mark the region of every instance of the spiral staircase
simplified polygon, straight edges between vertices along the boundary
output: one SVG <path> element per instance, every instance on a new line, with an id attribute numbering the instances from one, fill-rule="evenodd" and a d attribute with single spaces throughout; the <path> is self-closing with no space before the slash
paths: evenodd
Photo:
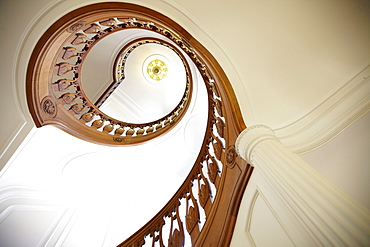
<path id="1" fill-rule="evenodd" d="M 306 82 L 303 78 L 296 92 L 294 80 L 313 71 L 298 66 L 295 72 L 287 72 L 289 83 L 273 84 L 272 76 L 283 82 L 283 66 L 269 66 L 271 77 L 250 70 L 275 62 L 273 55 L 270 61 L 245 56 L 254 46 L 262 57 L 273 47 L 263 47 L 264 41 L 253 43 L 252 31 L 231 17 L 221 18 L 222 11 L 232 7 L 221 2 L 214 12 L 220 14 L 217 23 L 202 25 L 204 15 L 196 11 L 209 9 L 202 3 L 192 11 L 198 19 L 182 20 L 180 3 L 163 1 L 135 3 L 107 2 L 88 4 L 81 0 L 73 7 L 70 1 L 54 1 L 37 12 L 36 20 L 23 36 L 24 43 L 19 47 L 14 79 L 27 87 L 18 89 L 20 107 L 26 114 L 26 124 L 14 124 L 10 116 L 2 129 L 5 137 L 9 128 L 17 133 L 3 151 L 2 162 L 7 163 L 1 174 L 0 243 L 11 246 L 113 246 L 256 246 L 274 242 L 294 247 L 303 243 L 330 244 L 369 243 L 368 211 L 365 206 L 369 200 L 361 190 L 366 187 L 366 176 L 361 164 L 365 164 L 366 129 L 369 107 L 368 87 L 369 69 L 366 48 L 368 38 L 363 30 L 367 22 L 363 15 L 368 5 L 361 1 L 339 4 L 335 11 L 353 19 L 345 25 L 353 27 L 350 40 L 358 45 L 352 50 L 344 40 L 322 52 L 320 41 L 333 39 L 324 34 L 310 43 L 299 39 L 305 36 L 289 22 L 294 17 L 295 3 L 279 5 L 268 17 L 272 19 L 286 11 L 291 19 L 279 18 L 286 28 L 281 33 L 299 33 L 293 41 L 277 34 L 275 38 L 299 53 L 301 45 L 325 54 L 316 68 L 327 83 L 311 85 L 320 81 L 314 75 Z M 343 153 L 335 155 L 345 163 L 346 154 L 352 162 L 356 189 L 349 188 L 343 181 L 343 176 L 333 175 L 333 168 L 326 171 L 320 165 L 322 157 L 330 157 L 335 152 L 318 154 L 327 143 L 344 146 L 343 142 L 335 142 L 350 124 L 362 127 L 348 129 L 348 136 L 356 136 Z M 329 15 L 328 20 L 321 30 L 331 30 L 333 37 L 340 37 L 346 26 L 331 27 L 337 16 Z M 226 48 L 212 41 L 212 33 L 194 31 L 208 28 L 220 35 L 218 39 L 228 43 L 234 35 L 240 39 Z M 323 17 L 312 4 L 301 4 L 318 20 Z M 293 69 L 297 56 L 286 54 L 284 66 Z M 251 12 L 247 17 L 239 12 L 247 9 L 246 3 L 239 9 L 232 8 L 236 15 L 246 19 L 255 17 Z M 23 9 L 21 2 L 1 3 L 8 9 Z M 326 178 L 295 156 L 292 151 L 311 162 Z M 258 84 L 245 83 L 245 69 Z M 361 150 L 358 160 L 354 160 L 353 149 Z M 249 46 L 239 46 L 243 37 L 248 40 Z M 304 88 L 308 89 L 299 101 L 296 97 Z M 333 186 L 332 182 L 352 196 L 355 200 Z M 325 9 L 331 6 L 328 0 L 319 5 Z M 262 6 L 250 7 L 263 15 Z M 343 58 L 334 61 L 332 51 Z M 17 230 L 23 234 L 21 238 L 14 237 Z M 311 102 L 322 102 L 312 109 Z M 27 133 L 31 133 L 23 143 L 19 144 Z M 336 84 L 338 78 L 345 78 L 343 83 Z M 306 52 L 307 64 L 313 64 Z M 270 125 L 275 133 L 265 126 L 260 122 Z M 266 35 L 273 34 L 276 30 L 272 28 Z M 281 149 L 281 143 L 291 150 Z M 18 151 L 9 158 L 19 145 Z M 254 127 L 247 128 L 245 122 Z M 361 130 L 364 134 L 359 142 Z"/>

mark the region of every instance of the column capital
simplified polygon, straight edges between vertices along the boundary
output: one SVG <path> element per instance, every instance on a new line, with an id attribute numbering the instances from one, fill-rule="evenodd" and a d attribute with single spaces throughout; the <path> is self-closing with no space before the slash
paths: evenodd
<path id="1" fill-rule="evenodd" d="M 238 155 L 244 159 L 251 165 L 253 166 L 253 160 L 252 154 L 254 149 L 261 143 L 267 140 L 272 140 L 279 141 L 276 136 L 273 130 L 269 127 L 265 125 L 254 125 L 252 126 L 247 128 L 240 133 L 236 141 L 236 150 Z"/>

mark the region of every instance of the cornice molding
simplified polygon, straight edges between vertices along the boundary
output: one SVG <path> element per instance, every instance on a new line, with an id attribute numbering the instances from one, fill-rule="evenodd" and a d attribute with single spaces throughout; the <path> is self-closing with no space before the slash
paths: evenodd
<path id="1" fill-rule="evenodd" d="M 370 111 L 370 64 L 368 66 L 319 104 L 312 110 L 297 120 L 285 126 L 274 130 L 279 140 L 290 150 L 300 155 L 310 152 L 320 147 L 325 144 L 343 131 L 354 122 Z"/>

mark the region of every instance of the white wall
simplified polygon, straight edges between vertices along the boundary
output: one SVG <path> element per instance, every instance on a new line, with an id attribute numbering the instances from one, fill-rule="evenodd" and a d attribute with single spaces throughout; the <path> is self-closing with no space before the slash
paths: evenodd
<path id="1" fill-rule="evenodd" d="M 370 146 L 370 133 L 369 129 L 370 123 L 370 113 L 368 113 L 350 126 L 328 143 L 316 150 L 301 156 L 304 160 L 310 164 L 318 171 L 326 177 L 332 182 L 359 202 L 370 209 L 370 193 L 369 195 L 370 181 L 369 177 L 370 173 L 370 152 L 368 151 Z"/>

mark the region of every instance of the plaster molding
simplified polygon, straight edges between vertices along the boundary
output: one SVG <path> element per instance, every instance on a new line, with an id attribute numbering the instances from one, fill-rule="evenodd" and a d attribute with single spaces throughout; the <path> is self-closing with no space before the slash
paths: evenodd
<path id="1" fill-rule="evenodd" d="M 50 237 L 62 220 L 68 209 L 65 205 L 60 204 L 49 194 L 45 192 L 36 190 L 32 188 L 28 188 L 25 186 L 8 186 L 6 187 L 0 188 L 1 193 L 0 196 L 0 226 L 13 213 L 20 211 L 31 213 L 34 212 L 51 212 L 55 213 L 56 218 L 53 222 L 48 228 L 40 242 L 46 242 Z"/>
<path id="2" fill-rule="evenodd" d="M 232 241 L 230 247 L 249 246 L 253 246 L 251 242 L 251 237 L 249 233 L 251 222 L 256 204 L 255 204 L 258 197 L 264 201 L 283 229 L 292 243 L 296 246 L 319 246 L 320 242 L 313 235 L 306 226 L 302 219 L 295 216 L 296 207 L 290 207 L 290 204 L 283 200 L 283 199 L 274 186 L 258 169 L 255 169 L 252 175 L 242 199 L 242 203 L 239 210 L 237 221 Z M 272 236 L 276 233 L 275 229 L 268 228 L 264 228 L 261 226 L 265 235 L 268 236 Z M 275 239 L 275 246 L 287 246 L 285 241 L 285 245 Z"/>
<path id="3" fill-rule="evenodd" d="M 251 245 L 254 247 L 256 246 L 252 234 L 251 236 L 250 228 L 251 228 L 253 212 L 257 199 L 260 195 L 260 191 L 257 186 L 255 190 L 250 203 L 248 209 L 247 223 L 245 227 L 245 231 L 246 235 L 249 240 Z"/>
<path id="4" fill-rule="evenodd" d="M 18 115 L 17 115 L 19 118 L 17 123 L 13 123 L 12 125 L 14 126 L 13 131 L 10 133 L 8 133 L 8 138 L 6 138 L 6 140 L 0 147 L 0 159 L 2 159 L 4 155 L 6 155 L 7 150 L 12 146 L 13 141 L 17 138 L 18 134 L 22 132 L 23 127 L 27 124 L 27 121 L 25 119 L 23 114 L 22 113 L 18 113 Z"/>
<path id="5" fill-rule="evenodd" d="M 9 133 L 5 133 L 9 136 L 3 139 L 3 142 L 0 146 L 0 171 L 5 166 L 17 149 L 22 143 L 32 129 L 34 125 L 27 107 L 24 84 L 25 78 L 25 74 L 27 70 L 28 61 L 32 51 L 29 47 L 34 47 L 33 46 L 38 38 L 34 39 L 34 35 L 37 33 L 39 35 L 44 32 L 36 32 L 34 31 L 42 25 L 45 30 L 48 24 L 47 22 L 40 24 L 45 16 L 65 0 L 52 0 L 37 13 L 30 21 L 22 22 L 22 25 L 27 24 L 27 25 L 17 30 L 21 30 L 21 37 L 15 46 L 14 58 L 12 62 L 3 64 L 8 67 L 4 68 L 4 71 L 11 71 L 11 88 L 9 92 L 4 92 L 9 99 L 16 106 L 9 113 L 18 120 L 17 122 L 12 124 L 13 130 Z M 17 23 L 13 23 L 11 27 L 13 30 L 18 28 Z"/>
<path id="6" fill-rule="evenodd" d="M 281 142 L 290 150 L 300 155 L 310 152 L 320 147 L 332 139 L 343 131 L 354 122 L 370 111 L 370 64 L 367 67 L 350 80 L 306 114 L 297 120 L 283 127 L 274 129 L 274 131 Z"/>
<path id="7" fill-rule="evenodd" d="M 248 211 L 248 218 L 246 229 L 246 234 L 254 246 L 256 246 L 254 238 L 252 232 L 253 217 L 259 214 L 255 212 L 258 209 L 257 204 L 258 199 L 262 201 L 262 203 L 266 205 L 267 210 L 263 212 L 264 217 L 266 217 L 266 214 L 270 214 L 272 218 L 269 219 L 276 222 L 278 227 L 274 228 L 274 231 L 281 233 L 279 237 L 285 236 L 285 240 L 286 240 L 285 244 L 290 244 L 290 246 L 297 246 L 299 245 L 292 237 L 287 226 L 284 223 L 274 208 L 266 197 L 262 192 L 258 186 L 256 186 L 253 197 L 249 206 Z M 257 226 L 257 228 L 260 227 L 258 230 L 263 231 L 261 226 Z M 278 240 L 281 241 L 281 238 Z"/>
<path id="8" fill-rule="evenodd" d="M 63 204 L 55 195 L 45 191 L 35 190 L 34 188 L 26 186 L 8 186 L 6 187 L 0 188 L 0 224 L 4 224 L 4 222 L 12 213 L 16 213 L 20 211 L 32 214 L 33 212 L 42 213 L 54 213 L 55 217 L 51 224 L 46 228 L 44 229 L 44 233 L 37 246 L 56 246 L 56 243 L 62 240 L 67 236 L 64 232 L 67 227 L 72 228 L 74 224 L 73 217 L 76 218 L 76 208 Z M 40 220 L 44 220 L 41 216 Z"/>
<path id="9" fill-rule="evenodd" d="M 4 210 L 4 206 L 7 201 L 13 201 L 17 199 L 28 199 L 41 200 L 47 197 L 46 194 L 33 188 L 29 186 L 2 186 L 4 187 L 0 187 L 0 215 Z"/>
<path id="10" fill-rule="evenodd" d="M 39 241 L 39 246 L 56 246 L 56 242 L 58 241 L 59 237 L 62 233 L 71 219 L 75 213 L 76 209 L 74 208 L 65 208 L 65 210 L 61 211 L 60 216 L 60 217 L 56 219 L 45 234 L 43 238 Z"/>

